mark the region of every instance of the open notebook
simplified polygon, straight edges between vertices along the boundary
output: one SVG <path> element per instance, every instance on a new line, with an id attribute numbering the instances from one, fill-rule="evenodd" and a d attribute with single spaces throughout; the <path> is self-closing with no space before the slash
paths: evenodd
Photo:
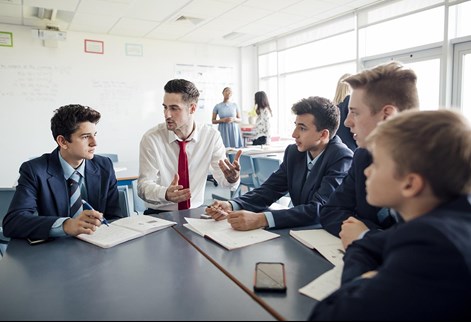
<path id="1" fill-rule="evenodd" d="M 183 226 L 202 236 L 212 240 L 229 250 L 235 249 L 270 240 L 279 237 L 279 235 L 262 229 L 258 229 L 247 231 L 238 231 L 233 229 L 227 221 L 228 220 L 216 221 L 212 219 L 207 219 L 185 218 L 188 223 Z"/>
<path id="2" fill-rule="evenodd" d="M 146 215 L 135 215 L 114 221 L 107 226 L 103 224 L 91 235 L 81 234 L 76 237 L 82 240 L 93 244 L 103 248 L 109 248 L 122 243 L 168 227 L 175 225 L 176 222 L 166 220 Z"/>
<path id="3" fill-rule="evenodd" d="M 313 229 L 309 230 L 290 230 L 290 235 L 307 247 L 316 250 L 329 261 L 336 266 L 343 265 L 343 256 L 345 252 L 342 244 L 341 239 L 331 234 L 323 229 Z"/>

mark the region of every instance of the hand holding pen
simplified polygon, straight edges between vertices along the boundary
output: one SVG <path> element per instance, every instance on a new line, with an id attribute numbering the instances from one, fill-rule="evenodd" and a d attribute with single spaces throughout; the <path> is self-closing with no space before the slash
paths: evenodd
<path id="1" fill-rule="evenodd" d="M 93 207 L 86 201 L 82 199 L 82 203 L 84 207 L 84 209 L 95 211 Z M 103 216 L 103 219 L 101 221 L 102 224 L 104 224 L 109 227 L 109 224 L 107 220 Z"/>

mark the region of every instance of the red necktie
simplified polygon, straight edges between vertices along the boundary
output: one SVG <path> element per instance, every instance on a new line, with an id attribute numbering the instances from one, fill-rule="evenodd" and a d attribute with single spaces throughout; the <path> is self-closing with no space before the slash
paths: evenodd
<path id="1" fill-rule="evenodd" d="M 186 150 L 186 146 L 187 142 L 185 141 L 177 141 L 180 147 L 178 166 L 179 184 L 183 186 L 184 189 L 189 187 L 189 177 L 188 160 Z M 186 200 L 178 203 L 178 208 L 179 210 L 188 209 L 190 208 L 190 199 Z"/>

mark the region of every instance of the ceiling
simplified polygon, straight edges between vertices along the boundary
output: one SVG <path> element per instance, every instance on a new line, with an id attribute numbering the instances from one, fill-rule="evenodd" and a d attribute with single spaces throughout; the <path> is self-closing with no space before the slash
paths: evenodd
<path id="1" fill-rule="evenodd" d="M 57 27 L 62 31 L 71 31 L 153 39 L 181 41 L 217 45 L 243 47 L 267 40 L 274 37 L 298 30 L 383 0 L 0 0 L 0 23 L 28 26 L 41 29 L 51 26 Z"/>

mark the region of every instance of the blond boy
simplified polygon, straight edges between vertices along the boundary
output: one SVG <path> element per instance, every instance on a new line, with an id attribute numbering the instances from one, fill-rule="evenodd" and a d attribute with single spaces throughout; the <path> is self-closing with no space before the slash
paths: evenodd
<path id="1" fill-rule="evenodd" d="M 310 320 L 455 320 L 471 318 L 471 197 L 471 126 L 460 114 L 448 110 L 404 112 L 380 124 L 366 139 L 367 148 L 372 153 L 373 162 L 365 171 L 366 179 L 367 200 L 372 206 L 394 208 L 402 217 L 405 222 L 378 234 L 368 234 L 362 239 L 354 242 L 347 248 L 341 288 L 317 305 L 311 316 Z"/>

